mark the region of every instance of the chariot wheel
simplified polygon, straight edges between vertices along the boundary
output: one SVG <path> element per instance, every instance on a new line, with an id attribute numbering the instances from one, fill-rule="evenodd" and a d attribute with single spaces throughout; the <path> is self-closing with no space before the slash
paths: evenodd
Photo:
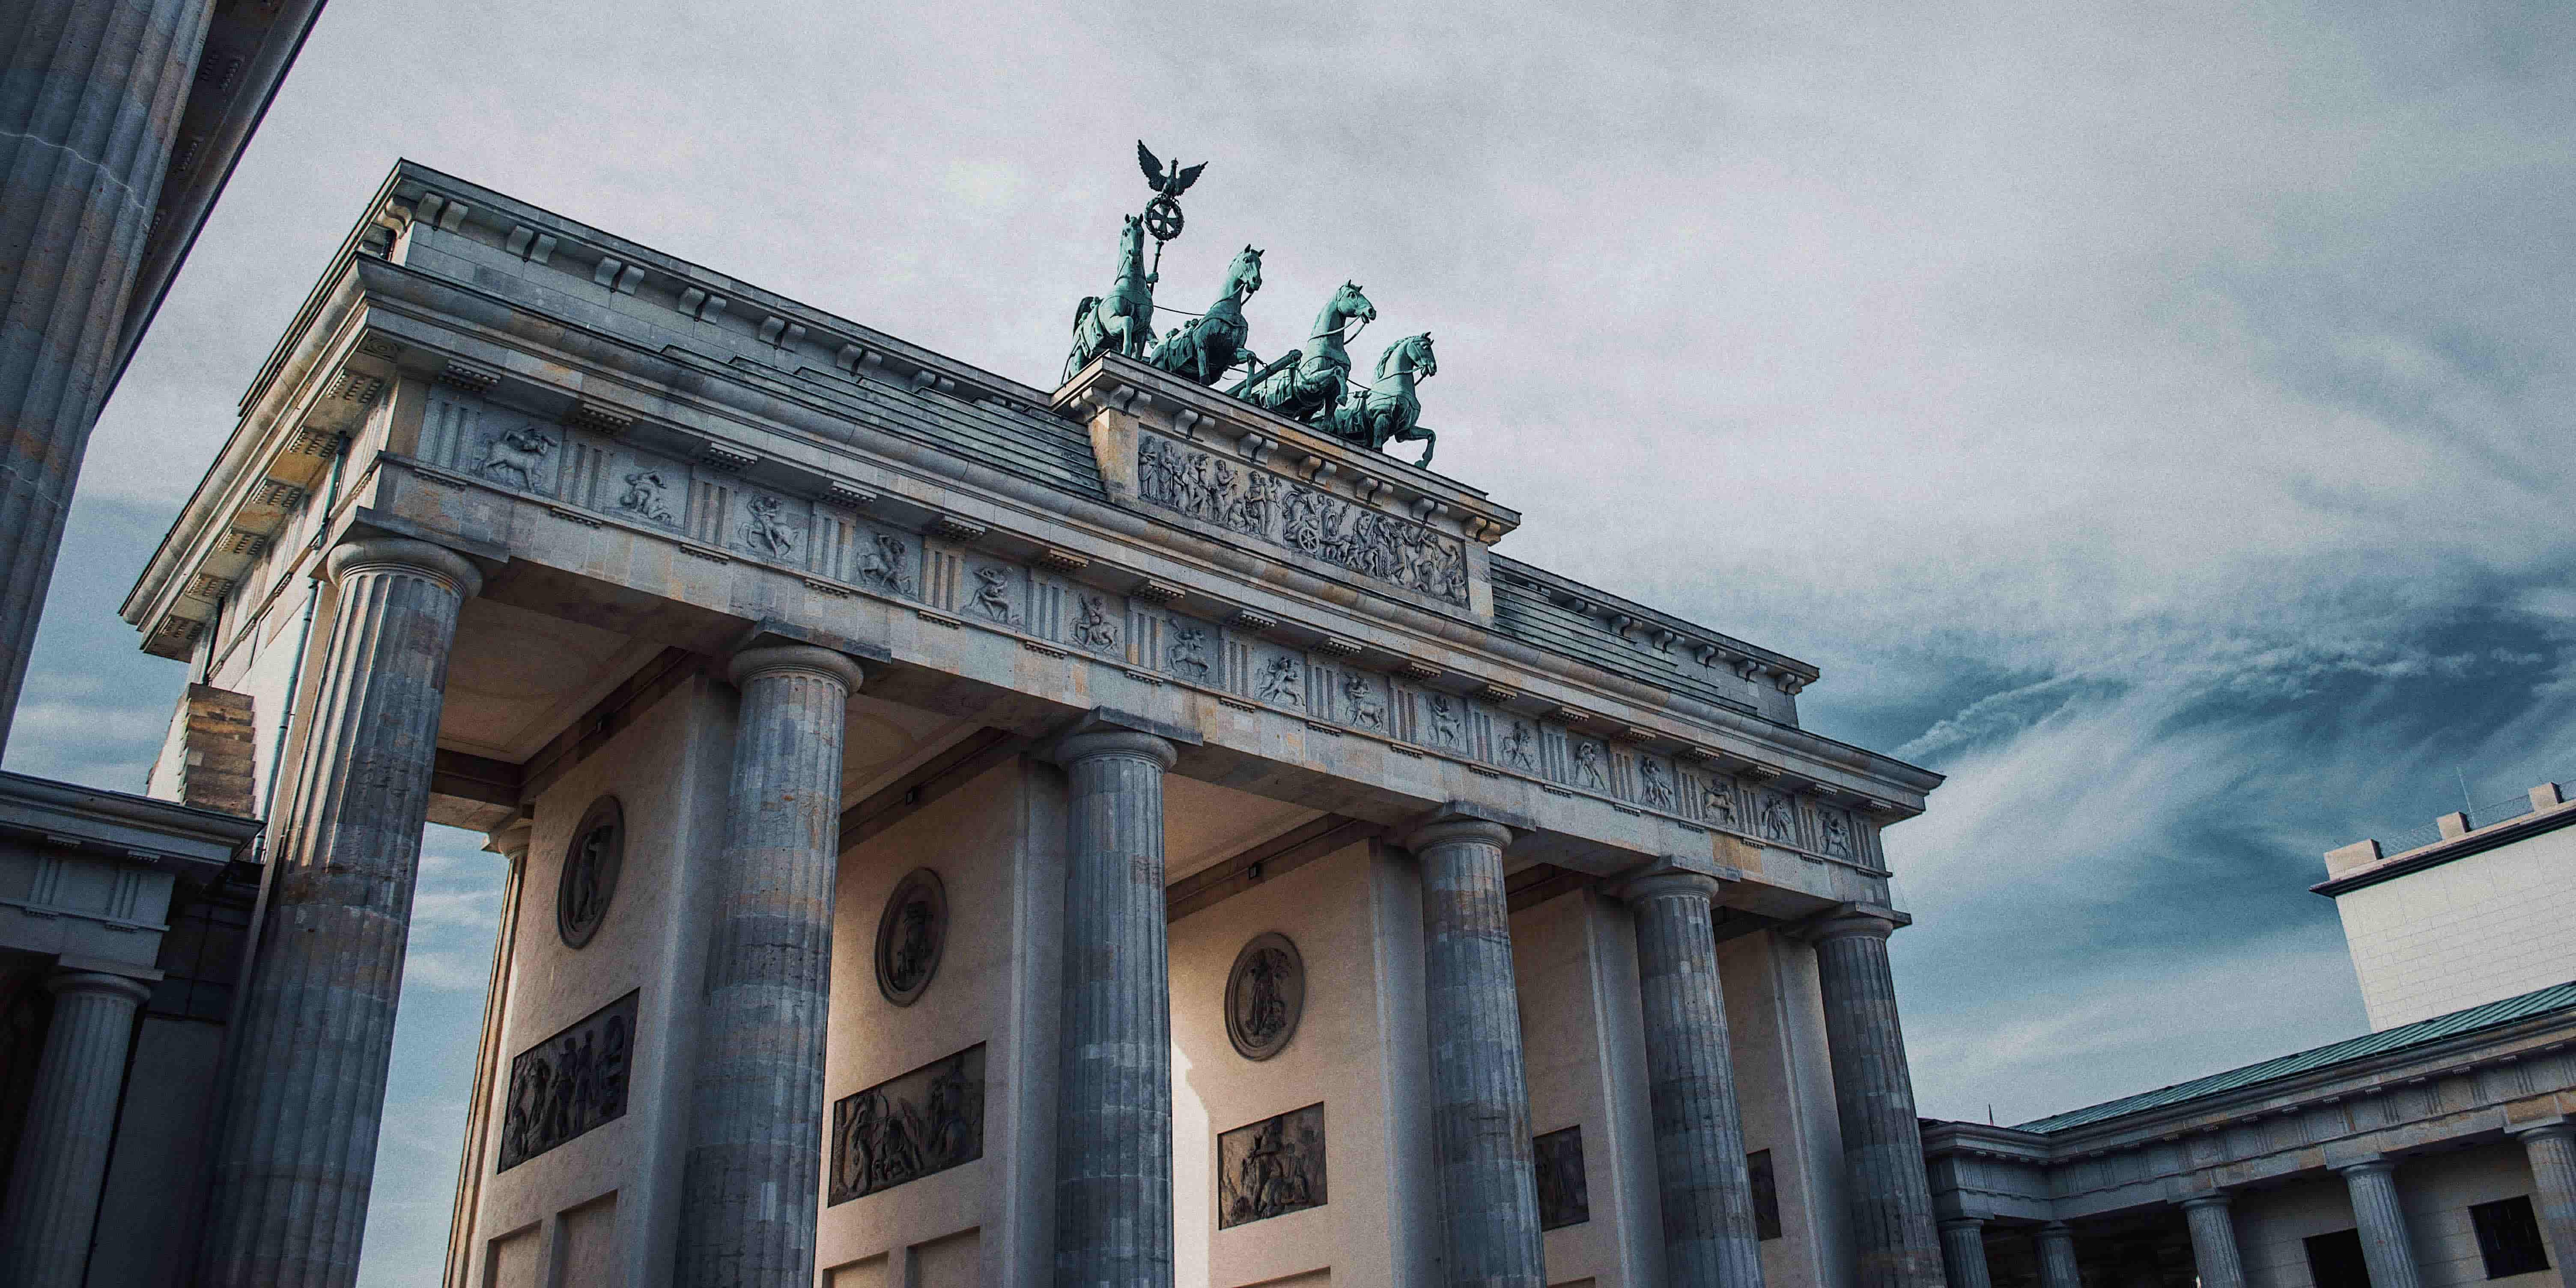
<path id="1" fill-rule="evenodd" d="M 1178 236 L 1184 225 L 1183 213 L 1177 203 L 1167 196 L 1157 196 L 1146 207 L 1143 213 L 1143 222 L 1146 229 L 1157 241 L 1169 241 Z"/>

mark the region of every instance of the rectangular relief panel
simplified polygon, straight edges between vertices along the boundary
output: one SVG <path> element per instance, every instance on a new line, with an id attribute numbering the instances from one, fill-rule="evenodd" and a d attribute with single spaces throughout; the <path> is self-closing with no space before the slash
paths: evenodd
<path id="1" fill-rule="evenodd" d="M 1589 1220 L 1588 1191 L 1580 1127 L 1576 1125 L 1534 1137 L 1533 1148 L 1540 1226 L 1543 1231 L 1583 1223 Z"/>
<path id="2" fill-rule="evenodd" d="M 639 992 L 632 991 L 518 1055 L 512 1060 L 505 1123 L 497 1171 L 506 1171 L 626 1114 Z"/>
<path id="3" fill-rule="evenodd" d="M 982 1157 L 985 1104 L 985 1044 L 980 1043 L 851 1095 L 834 1103 L 829 1203 L 835 1205 L 976 1160 Z"/>
<path id="4" fill-rule="evenodd" d="M 1194 446 L 1148 433 L 1138 435 L 1137 492 L 1143 502 L 1462 608 L 1469 604 L 1469 576 L 1463 542 L 1422 525 L 1267 471 L 1238 465 Z"/>
<path id="5" fill-rule="evenodd" d="M 1227 1131 L 1218 1137 L 1218 1222 L 1220 1230 L 1327 1204 L 1325 1105 L 1318 1103 Z"/>

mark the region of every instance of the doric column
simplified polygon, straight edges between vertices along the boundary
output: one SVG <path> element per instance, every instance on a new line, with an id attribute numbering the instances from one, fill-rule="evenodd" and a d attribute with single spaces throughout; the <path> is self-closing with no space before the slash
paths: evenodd
<path id="1" fill-rule="evenodd" d="M 1055 1283 L 1063 1288 L 1169 1288 L 1173 1281 L 1172 1123 L 1163 777 L 1178 755 L 1171 740 L 1131 729 L 1095 728 L 1064 739 L 1052 753 L 1069 778 L 1058 1134 Z"/>
<path id="2" fill-rule="evenodd" d="M 515 957 L 515 940 L 527 858 L 533 830 L 532 819 L 523 814 L 489 835 L 486 850 L 500 854 L 505 861 L 504 888 L 473 1085 L 467 1106 L 467 1120 L 461 1153 L 457 1195 L 452 1211 L 445 1288 L 465 1288 L 469 1281 L 480 1189 L 486 1166 L 491 1106 L 502 1060 L 502 1032 Z"/>
<path id="3" fill-rule="evenodd" d="M 2042 1288 L 2083 1288 L 2071 1227 L 2061 1222 L 2050 1222 L 2039 1227 L 2036 1238 Z"/>
<path id="4" fill-rule="evenodd" d="M 860 666 L 841 653 L 803 644 L 748 648 L 734 655 L 729 673 L 740 694 L 723 850 L 717 857 L 711 941 L 697 1005 L 705 1018 L 696 1059 L 679 1235 L 677 1283 L 685 1288 L 807 1288 L 813 1281 L 823 1130 L 825 1057 L 844 735 L 849 695 L 862 683 Z"/>
<path id="5" fill-rule="evenodd" d="M 1943 1280 L 1913 1096 L 1887 952 L 1886 939 L 1902 923 L 1889 909 L 1848 903 L 1811 923 L 1807 931 L 1816 951 L 1847 1174 L 1858 1284 L 1865 1288 L 1930 1288 Z"/>
<path id="6" fill-rule="evenodd" d="M 2524 1143 L 2534 1182 L 2533 1204 L 2560 1283 L 2568 1288 L 2576 1288 L 2576 1122 L 2561 1120 L 2543 1125 L 2515 1130 L 2513 1134 Z"/>
<path id="7" fill-rule="evenodd" d="M 2393 1178 L 2396 1160 L 2376 1155 L 2368 1159 L 2339 1165 L 2335 1169 L 2345 1177 L 2372 1288 L 2421 1288 L 2421 1277 Z"/>
<path id="8" fill-rule="evenodd" d="M 1665 861 L 1620 886 L 1635 920 L 1650 1104 L 1655 1137 L 1667 1279 L 1678 1288 L 1754 1288 L 1764 1282 L 1711 918 L 1718 879 Z"/>
<path id="9" fill-rule="evenodd" d="M 1544 1281 L 1527 1092 L 1502 857 L 1512 833 L 1502 824 L 1446 810 L 1410 831 L 1403 843 L 1416 855 L 1421 871 L 1425 921 L 1427 1026 L 1432 1088 L 1432 1113 L 1442 1230 L 1442 1283 L 1453 1288 L 1538 1288 Z"/>
<path id="10" fill-rule="evenodd" d="M 0 1282 L 19 1288 L 79 1288 L 84 1281 L 93 1227 L 101 1196 L 136 1013 L 150 991 L 144 983 L 123 976 L 75 969 L 58 969 L 44 982 L 55 1001 L 11 1175 L 6 1212 L 0 1214 Z"/>
<path id="11" fill-rule="evenodd" d="M 1979 1218 L 1959 1218 L 1940 1222 L 1938 1226 L 1950 1288 L 1990 1288 L 1991 1281 L 1982 1231 L 1985 1221 Z"/>
<path id="12" fill-rule="evenodd" d="M 213 0 L 22 0 L 7 7 L 8 46 L 0 49 L 0 744 L 17 703 L 76 477 L 109 380 L 182 108 L 205 38 Z"/>
<path id="13" fill-rule="evenodd" d="M 2230 1196 L 2222 1191 L 2187 1198 L 2182 1205 L 2190 1235 L 2200 1288 L 2245 1288 L 2245 1274 L 2230 1213 Z"/>
<path id="14" fill-rule="evenodd" d="M 268 911 L 231 1056 L 227 1114 L 215 1170 L 204 1282 L 217 1288 L 316 1288 L 354 1284 L 373 1170 L 449 652 L 461 603 L 479 590 L 480 576 L 468 561 L 438 546 L 403 538 L 364 538 L 339 544 L 325 563 L 338 592 L 332 632 L 304 740 L 303 788 L 283 828 L 272 818 Z"/>

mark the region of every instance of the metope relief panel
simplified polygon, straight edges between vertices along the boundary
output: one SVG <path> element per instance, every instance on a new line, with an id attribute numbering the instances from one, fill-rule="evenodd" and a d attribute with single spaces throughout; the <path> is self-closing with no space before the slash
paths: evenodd
<path id="1" fill-rule="evenodd" d="M 1217 1140 L 1218 1228 L 1224 1229 L 1324 1205 L 1328 1201 L 1324 1104 L 1318 1103 L 1222 1133 Z"/>
<path id="2" fill-rule="evenodd" d="M 1458 696 L 1431 690 L 1418 691 L 1415 715 L 1415 740 L 1425 746 L 1452 755 L 1465 756 L 1470 754 L 1466 700 Z"/>
<path id="3" fill-rule="evenodd" d="M 1541 727 L 1535 722 L 1515 716 L 1496 718 L 1497 731 L 1494 741 L 1493 762 L 1506 770 L 1535 775 L 1544 773 L 1543 759 L 1545 752 Z"/>
<path id="4" fill-rule="evenodd" d="M 1025 630 L 1029 624 L 1026 609 L 1028 594 L 1025 570 L 1018 566 L 969 559 L 962 561 L 969 576 L 961 584 L 967 597 L 964 605 L 955 610 L 994 625 Z"/>
<path id="5" fill-rule="evenodd" d="M 1837 808 L 1819 807 L 1818 812 L 1820 852 L 1828 857 L 1858 862 L 1863 859 L 1858 829 L 1847 812 Z"/>
<path id="6" fill-rule="evenodd" d="M 1267 471 L 1239 465 L 1197 448 L 1151 434 L 1142 434 L 1138 446 L 1138 494 L 1144 502 L 1284 548 L 1350 571 L 1463 607 L 1469 603 L 1464 543 L 1417 523 L 1356 504 Z"/>
<path id="7" fill-rule="evenodd" d="M 1079 586 L 1069 586 L 1066 591 L 1070 608 L 1070 616 L 1062 638 L 1075 647 L 1106 656 L 1124 657 L 1125 633 L 1121 628 L 1125 615 L 1123 604 L 1111 595 Z"/>
<path id="8" fill-rule="evenodd" d="M 872 527 L 847 514 L 826 509 L 817 514 L 812 570 L 825 578 L 865 587 L 897 598 L 919 597 L 919 543 L 909 532 Z"/>
<path id="9" fill-rule="evenodd" d="M 463 470 L 497 486 L 540 495 L 552 495 L 563 446 L 556 435 L 542 426 L 520 415 L 484 417 L 487 427 L 463 459 Z"/>
<path id="10" fill-rule="evenodd" d="M 1640 755 L 1636 761 L 1637 789 L 1636 803 L 1647 809 L 1672 814 L 1681 813 L 1680 795 L 1677 788 L 1678 772 L 1672 765 L 1656 757 Z"/>
<path id="11" fill-rule="evenodd" d="M 1794 847 L 1798 843 L 1796 812 L 1791 798 L 1785 793 L 1770 789 L 1758 789 L 1752 793 L 1756 835 L 1765 842 Z"/>
<path id="12" fill-rule="evenodd" d="M 1218 629 L 1210 624 L 1184 617 L 1162 617 L 1162 669 L 1176 678 L 1200 685 L 1217 686 L 1222 678 L 1218 668 L 1222 657 Z"/>
<path id="13" fill-rule="evenodd" d="M 979 1044 L 841 1099 L 833 1105 L 829 1204 L 839 1204 L 974 1161 L 982 1156 L 985 1103 L 985 1044 Z"/>
<path id="14" fill-rule="evenodd" d="M 733 526 L 731 545 L 765 561 L 802 567 L 805 544 L 805 503 L 764 491 L 752 490 L 743 494 L 739 521 Z"/>
<path id="15" fill-rule="evenodd" d="M 639 992 L 629 993 L 515 1057 L 511 1065 L 501 1146 L 496 1171 L 505 1171 L 625 1115 Z"/>
<path id="16" fill-rule="evenodd" d="M 1275 647 L 1253 646 L 1247 649 L 1248 684 L 1250 696 L 1261 702 L 1302 713 L 1309 710 L 1309 668 L 1303 653 Z"/>
<path id="17" fill-rule="evenodd" d="M 1697 779 L 1697 815 L 1699 820 L 1713 827 L 1739 833 L 1746 831 L 1743 808 L 1735 781 L 1729 776 L 1711 773 Z"/>

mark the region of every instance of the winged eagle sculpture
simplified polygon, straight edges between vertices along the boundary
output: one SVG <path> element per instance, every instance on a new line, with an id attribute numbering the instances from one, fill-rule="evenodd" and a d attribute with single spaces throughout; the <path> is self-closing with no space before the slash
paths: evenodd
<path id="1" fill-rule="evenodd" d="M 1140 139 L 1137 144 L 1137 154 L 1141 169 L 1156 193 L 1163 198 L 1177 199 L 1193 184 L 1206 166 L 1205 162 L 1183 169 L 1175 163 L 1167 174 L 1163 164 Z"/>

